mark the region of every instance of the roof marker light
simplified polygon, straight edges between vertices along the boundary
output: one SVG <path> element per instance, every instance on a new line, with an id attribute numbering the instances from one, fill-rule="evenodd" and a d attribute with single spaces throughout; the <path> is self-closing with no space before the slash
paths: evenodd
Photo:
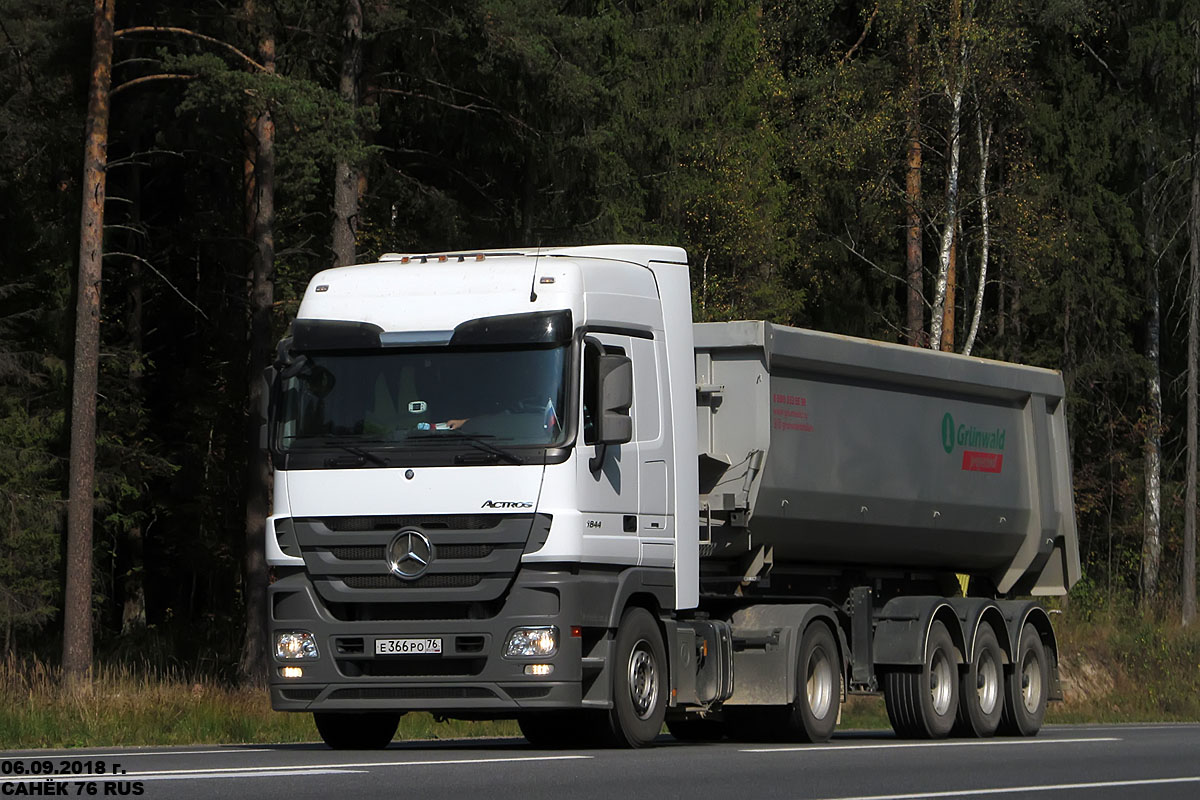
<path id="1" fill-rule="evenodd" d="M 408 264 L 411 260 L 409 256 L 405 256 L 400 259 L 401 264 Z"/>
<path id="2" fill-rule="evenodd" d="M 546 285 L 554 284 L 556 279 L 553 277 L 541 277 L 539 280 L 539 284 Z"/>
<path id="3" fill-rule="evenodd" d="M 447 257 L 446 255 L 442 255 L 438 257 L 438 262 L 440 263 L 445 262 L 447 261 Z"/>
<path id="4" fill-rule="evenodd" d="M 486 259 L 484 254 L 478 254 L 474 257 L 477 262 L 481 262 Z"/>

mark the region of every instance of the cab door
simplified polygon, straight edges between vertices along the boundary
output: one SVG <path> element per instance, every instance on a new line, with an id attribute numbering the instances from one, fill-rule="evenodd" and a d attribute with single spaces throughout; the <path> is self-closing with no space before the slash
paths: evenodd
<path id="1" fill-rule="evenodd" d="M 590 465 L 600 446 L 595 441 L 596 429 L 593 404 L 598 359 L 603 353 L 631 356 L 632 346 L 630 336 L 607 333 L 590 333 L 585 336 L 582 357 L 581 392 L 577 468 L 578 505 L 582 518 L 583 554 L 587 561 L 631 565 L 639 564 L 639 455 L 636 441 L 604 447 L 604 456 L 599 470 L 593 471 Z M 636 386 L 638 382 L 637 364 L 634 368 L 635 399 L 630 411 L 636 436 L 638 415 Z"/>

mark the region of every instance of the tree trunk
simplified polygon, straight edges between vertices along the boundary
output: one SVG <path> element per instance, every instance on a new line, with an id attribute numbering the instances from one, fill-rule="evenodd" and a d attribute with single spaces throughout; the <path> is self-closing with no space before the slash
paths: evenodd
<path id="1" fill-rule="evenodd" d="M 1161 434 L 1163 409 L 1160 366 L 1160 308 L 1159 263 L 1160 252 L 1153 182 L 1157 168 L 1154 148 L 1147 144 L 1145 157 L 1146 177 L 1141 190 L 1144 215 L 1147 262 L 1147 287 L 1146 354 L 1149 370 L 1147 381 L 1147 396 L 1148 404 L 1144 445 L 1145 504 L 1143 534 L 1141 582 L 1141 602 L 1144 609 L 1148 607 L 1157 593 L 1162 553 L 1161 528 L 1161 473 L 1162 457 Z"/>
<path id="2" fill-rule="evenodd" d="M 949 152 L 945 198 L 946 206 L 946 218 L 941 240 L 938 275 L 936 279 L 931 323 L 929 347 L 936 350 L 943 347 L 944 316 L 947 297 L 947 288 L 953 264 L 957 225 L 957 200 L 959 188 L 959 178 L 961 109 L 965 75 L 965 46 L 962 42 L 961 30 L 962 20 L 961 0 L 951 0 L 951 60 L 945 70 L 946 89 L 951 105 L 949 138 Z"/>
<path id="3" fill-rule="evenodd" d="M 72 394 L 66 574 L 64 608 L 63 659 L 64 679 L 69 687 L 86 684 L 90 679 L 93 650 L 92 617 L 92 548 L 97 390 L 104 216 L 115 0 L 94 0 L 93 33 L 93 53 L 86 125 L 77 297 L 74 365 Z"/>
<path id="4" fill-rule="evenodd" d="M 959 245 L 961 238 L 961 229 L 956 225 L 950 248 L 948 267 L 946 275 L 945 294 L 943 302 L 941 341 L 940 349 L 944 352 L 954 352 L 956 299 L 957 285 L 957 261 Z"/>
<path id="5" fill-rule="evenodd" d="M 263 397 L 262 373 L 267 365 L 272 344 L 271 311 L 273 303 L 274 219 L 274 123 L 269 109 L 262 109 L 255 122 L 253 255 L 249 274 L 248 397 L 246 507 L 244 551 L 244 595 L 246 606 L 246 625 L 240 669 L 243 682 L 256 685 L 265 684 L 267 665 L 267 625 L 266 602 L 267 573 L 264 545 L 265 526 L 270 506 L 270 471 L 266 454 L 258 449 L 259 410 Z M 275 39 L 267 24 L 260 25 L 259 60 L 269 74 L 275 70 Z M 257 21 L 252 0 L 247 0 L 248 20 Z"/>
<path id="6" fill-rule="evenodd" d="M 1197 371 L 1200 367 L 1200 121 L 1195 114 L 1196 105 L 1200 98 L 1200 21 L 1193 21 L 1193 34 L 1196 47 L 1192 87 L 1193 135 L 1191 201 L 1189 225 L 1190 246 L 1189 320 L 1188 337 L 1186 465 L 1185 520 L 1182 579 L 1182 620 L 1184 625 L 1191 625 L 1196 619 L 1196 565 L 1197 454 Z"/>
<path id="7" fill-rule="evenodd" d="M 906 135 L 908 141 L 905 196 L 906 228 L 906 280 L 907 286 L 906 343 L 911 346 L 920 346 L 924 327 L 923 256 L 921 209 L 921 177 L 922 159 L 920 101 L 920 78 L 918 40 L 919 29 L 918 14 L 911 8 L 906 41 L 909 77 L 908 94 L 905 100 L 908 122 Z"/>
<path id="8" fill-rule="evenodd" d="M 130 526 L 120 539 L 117 562 L 120 566 L 122 603 L 121 630 L 123 636 L 146 628 L 144 576 L 144 529 L 139 521 Z M 145 288 L 143 264 L 135 258 L 130 260 L 130 270 L 126 326 L 131 354 L 131 362 L 128 374 L 130 393 L 139 406 L 145 405 L 144 366 L 144 326 Z M 128 252 L 138 254 L 142 249 L 143 231 L 141 210 L 142 166 L 136 162 L 129 166 L 129 226 L 135 230 L 127 245 Z M 133 110 L 137 118 L 146 112 L 144 102 Z"/>
<path id="9" fill-rule="evenodd" d="M 355 264 L 356 259 L 356 233 L 359 204 L 359 174 L 354 164 L 346 158 L 339 156 L 335 164 L 335 183 L 334 187 L 332 245 L 335 266 Z M 363 14 L 361 0 L 344 0 L 344 10 L 343 49 L 339 87 L 340 96 L 351 108 L 357 110 L 359 103 L 359 85 L 363 63 Z"/>
<path id="10" fill-rule="evenodd" d="M 978 186 L 980 201 L 981 231 L 981 250 L 979 276 L 970 328 L 963 351 L 963 355 L 971 355 L 980 325 L 989 265 L 990 239 L 989 199 L 987 193 L 986 180 L 990 156 L 990 146 L 993 126 L 989 120 L 985 136 L 980 120 L 977 116 L 976 127 L 980 159 Z"/>

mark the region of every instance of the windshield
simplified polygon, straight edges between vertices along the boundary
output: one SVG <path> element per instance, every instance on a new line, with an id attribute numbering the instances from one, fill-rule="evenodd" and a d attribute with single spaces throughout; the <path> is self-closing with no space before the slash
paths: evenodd
<path id="1" fill-rule="evenodd" d="M 565 346 L 516 349 L 428 350 L 396 350 L 365 353 L 306 353 L 281 381 L 274 442 L 282 452 L 340 449 L 352 453 L 449 447 L 495 453 L 522 446 L 557 446 L 564 442 L 567 350 Z"/>

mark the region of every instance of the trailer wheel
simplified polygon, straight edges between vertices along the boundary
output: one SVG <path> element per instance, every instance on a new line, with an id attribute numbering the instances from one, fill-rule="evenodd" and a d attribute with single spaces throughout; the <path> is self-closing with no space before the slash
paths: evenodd
<path id="1" fill-rule="evenodd" d="M 813 743 L 828 741 L 836 726 L 841 696 L 841 675 L 839 650 L 827 625 L 817 622 L 808 626 L 801 637 L 797 663 L 797 683 L 795 700 L 785 709 L 781 733 L 783 738 Z"/>
<path id="2" fill-rule="evenodd" d="M 635 748 L 650 744 L 661 731 L 666 714 L 667 664 L 664 646 L 659 628 L 651 614 L 643 608 L 633 607 L 625 612 L 618 628 L 613 666 L 613 707 L 609 715 L 610 726 L 617 745 Z"/>
<path id="3" fill-rule="evenodd" d="M 1049 683 L 1049 669 L 1044 646 L 1036 628 L 1030 624 L 1025 624 L 1022 629 L 1016 657 L 1007 677 L 1002 719 L 1000 726 L 1001 731 L 1008 735 L 1033 736 L 1037 734 L 1044 721 Z"/>
<path id="4" fill-rule="evenodd" d="M 984 738 L 994 735 L 1000 723 L 1004 706 L 1004 670 L 1000 647 L 991 626 L 985 625 L 980 628 L 976 642 L 974 655 L 966 670 L 962 673 L 959 694 L 959 707 L 954 730 L 956 735 Z"/>
<path id="5" fill-rule="evenodd" d="M 401 714 L 397 712 L 362 712 L 358 713 L 314 712 L 314 721 L 319 733 L 326 744 L 336 750 L 372 750 L 385 748 L 392 740 L 395 735 Z"/>
<path id="6" fill-rule="evenodd" d="M 885 673 L 884 690 L 888 716 L 897 735 L 908 738 L 944 738 L 950 733 L 956 717 L 959 685 L 957 661 L 952 641 L 942 621 L 935 621 L 931 624 L 926 642 L 924 665 L 915 669 L 896 668 Z"/>

